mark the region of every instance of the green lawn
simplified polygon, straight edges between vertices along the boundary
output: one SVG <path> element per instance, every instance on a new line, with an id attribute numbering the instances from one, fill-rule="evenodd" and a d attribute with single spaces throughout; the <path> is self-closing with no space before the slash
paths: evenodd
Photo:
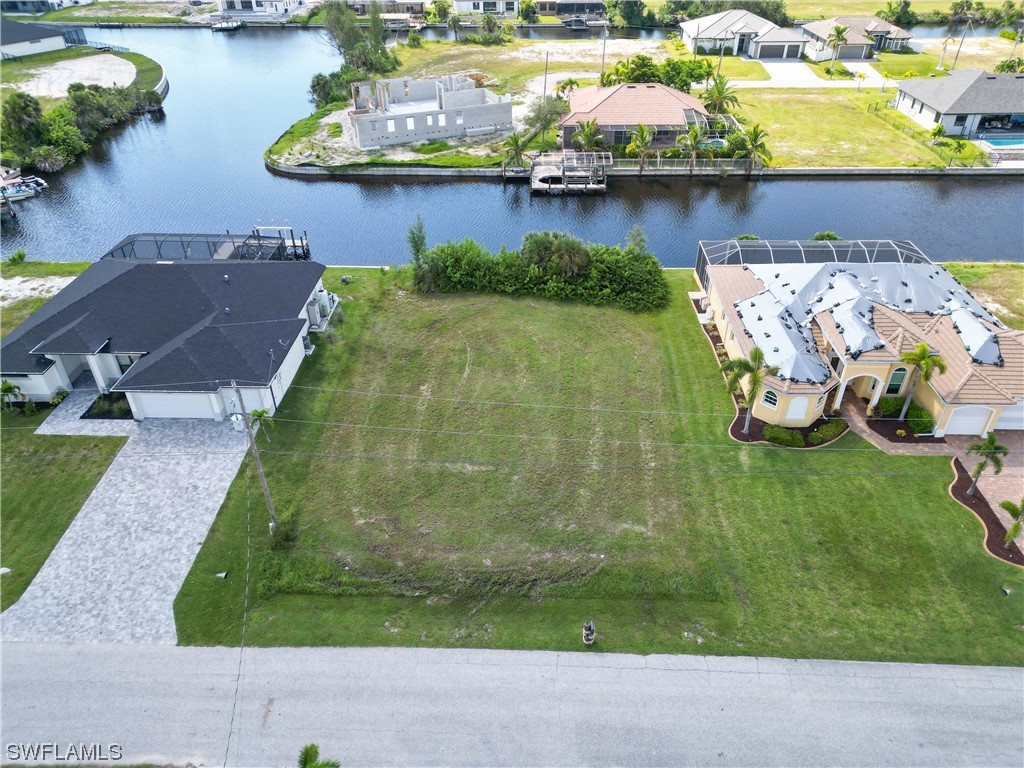
<path id="1" fill-rule="evenodd" d="M 1024 331 L 1024 264 L 1015 263 L 953 262 L 947 262 L 942 265 L 948 270 L 983 303 L 993 308 L 998 318 L 1010 328 Z"/>
<path id="2" fill-rule="evenodd" d="M 255 645 L 389 645 L 577 649 L 583 621 L 596 621 L 601 651 L 680 652 L 996 664 L 1018 663 L 1024 573 L 983 553 L 981 524 L 948 497 L 949 461 L 941 457 L 886 457 L 852 434 L 819 451 L 738 445 L 725 435 L 733 411 L 712 353 L 685 294 L 695 288 L 691 271 L 670 272 L 675 297 L 669 310 L 650 315 L 539 300 L 483 296 L 398 296 L 406 275 L 354 269 L 355 283 L 342 287 L 332 269 L 326 283 L 344 298 L 344 338 L 321 339 L 283 403 L 264 460 L 284 534 L 272 548 L 255 474 L 241 471 L 175 604 L 180 643 L 237 645 L 240 638 L 247 515 L 253 536 L 251 597 L 246 642 Z M 238 578 L 216 579 L 226 569 Z"/>
<path id="3" fill-rule="evenodd" d="M 82 272 L 90 266 L 91 262 L 64 262 L 36 261 L 28 260 L 19 264 L 12 264 L 6 260 L 0 261 L 0 277 L 4 278 L 19 277 L 42 277 L 65 276 L 76 276 Z"/>
<path id="4" fill-rule="evenodd" d="M 802 89 L 779 90 L 745 90 L 738 92 L 742 103 L 738 113 L 750 123 L 758 123 L 769 132 L 769 145 L 774 156 L 773 165 L 784 167 L 945 166 L 945 162 L 931 150 L 868 112 L 869 104 L 887 100 L 888 95 L 851 89 L 821 91 Z"/>
<path id="5" fill-rule="evenodd" d="M 44 411 L 32 416 L 1 414 L 0 419 L 0 470 L 4 479 L 0 488 L 0 507 L 2 514 L 3 545 L 0 562 L 12 571 L 0 577 L 0 611 L 15 603 L 40 568 L 124 442 L 122 438 L 36 436 L 34 431 L 48 411 Z"/>
<path id="6" fill-rule="evenodd" d="M 815 62 L 810 59 L 804 58 L 803 61 L 814 74 L 823 80 L 838 79 L 852 79 L 854 75 L 842 62 L 837 60 L 835 63 L 835 71 L 833 76 L 830 76 L 826 70 L 832 65 L 831 60 L 826 60 L 819 62 Z"/>
<path id="7" fill-rule="evenodd" d="M 788 14 L 796 20 L 828 18 L 839 16 L 870 16 L 885 8 L 885 0 L 787 0 L 786 7 Z M 929 11 L 949 11 L 950 0 L 913 0 L 912 7 L 915 12 L 922 13 Z"/>
<path id="8" fill-rule="evenodd" d="M 946 72 L 938 69 L 939 57 L 931 53 L 924 52 L 918 53 L 881 52 L 877 56 L 877 61 L 872 61 L 871 66 L 886 77 L 899 80 L 905 79 L 909 73 L 914 73 L 908 77 L 929 77 L 933 75 L 937 77 L 946 76 Z M 951 50 L 944 65 L 948 67 L 953 58 Z"/>

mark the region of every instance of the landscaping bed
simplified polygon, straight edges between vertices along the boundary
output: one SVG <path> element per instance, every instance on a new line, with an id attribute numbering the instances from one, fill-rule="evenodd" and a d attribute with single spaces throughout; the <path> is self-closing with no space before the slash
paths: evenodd
<path id="1" fill-rule="evenodd" d="M 915 435 L 907 421 L 899 421 L 893 418 L 867 418 L 867 425 L 871 430 L 889 442 L 896 444 L 917 444 L 921 445 L 936 444 L 946 444 L 945 438 L 928 435 Z M 905 436 L 901 437 L 897 434 L 898 429 L 906 432 Z"/>
<path id="2" fill-rule="evenodd" d="M 977 487 L 971 496 L 967 492 L 972 482 L 971 475 L 958 458 L 953 461 L 956 478 L 950 488 L 950 492 L 954 499 L 972 511 L 983 524 L 986 530 L 985 547 L 995 557 L 1024 567 L 1024 554 L 1014 541 L 1006 548 L 1004 541 L 1007 531 L 992 509 L 988 501 Z"/>
<path id="3" fill-rule="evenodd" d="M 80 415 L 80 419 L 114 419 L 131 420 L 133 415 L 125 393 L 109 393 L 99 395 L 84 414 Z"/>
<path id="4" fill-rule="evenodd" d="M 843 428 L 839 434 L 817 443 L 812 442 L 813 436 L 822 428 L 830 427 L 840 422 L 847 423 L 838 417 L 832 419 L 820 418 L 810 425 L 805 427 L 792 427 L 780 428 L 775 425 L 768 424 L 752 416 L 749 432 L 743 433 L 746 416 L 746 408 L 741 405 L 740 398 L 734 394 L 733 398 L 737 408 L 737 415 L 729 429 L 729 435 L 740 442 L 751 443 L 765 443 L 795 448 L 817 448 L 833 442 L 848 431 L 848 427 Z M 785 433 L 796 433 L 800 435 L 804 444 L 783 445 L 771 431 L 783 429 Z M 765 437 L 765 428 L 769 429 L 769 435 Z"/>

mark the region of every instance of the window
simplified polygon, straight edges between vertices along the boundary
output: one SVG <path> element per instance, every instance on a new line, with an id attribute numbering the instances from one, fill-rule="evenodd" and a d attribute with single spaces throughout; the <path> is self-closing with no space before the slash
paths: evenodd
<path id="1" fill-rule="evenodd" d="M 463 123 L 463 113 L 461 112 L 457 112 L 456 115 L 456 125 L 462 125 Z"/>
<path id="2" fill-rule="evenodd" d="M 511 13 L 515 12 L 515 1 L 507 1 L 505 4 L 505 11 Z"/>
<path id="3" fill-rule="evenodd" d="M 478 2 L 473 2 L 472 6 L 472 10 L 477 11 L 481 10 L 480 9 L 480 3 Z"/>
<path id="4" fill-rule="evenodd" d="M 116 361 L 122 374 L 126 373 L 136 359 L 128 355 L 116 355 Z"/>
<path id="5" fill-rule="evenodd" d="M 386 122 L 386 128 L 388 133 L 395 133 L 395 121 L 392 119 L 388 119 Z"/>
<path id="6" fill-rule="evenodd" d="M 428 126 L 433 126 L 434 122 L 433 121 L 433 115 L 427 115 L 426 117 L 426 121 Z"/>
<path id="7" fill-rule="evenodd" d="M 823 406 L 826 396 L 827 395 L 823 394 L 818 397 L 815 408 L 816 408 L 816 411 L 820 411 Z"/>
<path id="8" fill-rule="evenodd" d="M 438 127 L 446 127 L 446 115 L 442 113 L 438 115 Z"/>
<path id="9" fill-rule="evenodd" d="M 376 133 L 378 129 L 377 126 L 377 121 L 370 121 L 370 130 L 372 133 Z"/>
<path id="10" fill-rule="evenodd" d="M 967 115 L 955 115 L 954 126 L 959 127 L 963 127 L 966 123 Z"/>
<path id="11" fill-rule="evenodd" d="M 771 390 L 766 390 L 763 396 L 762 400 L 765 405 L 772 409 L 776 409 L 778 402 L 778 394 Z"/>
<path id="12" fill-rule="evenodd" d="M 415 130 L 415 121 L 414 117 L 406 117 L 406 130 Z"/>
<path id="13" fill-rule="evenodd" d="M 890 377 L 888 385 L 885 394 L 888 395 L 897 395 L 899 394 L 907 375 L 907 369 L 902 367 L 894 370 Z"/>
<path id="14" fill-rule="evenodd" d="M 735 335 L 734 330 L 730 327 L 728 336 L 728 340 L 730 341 L 734 341 L 735 339 Z"/>

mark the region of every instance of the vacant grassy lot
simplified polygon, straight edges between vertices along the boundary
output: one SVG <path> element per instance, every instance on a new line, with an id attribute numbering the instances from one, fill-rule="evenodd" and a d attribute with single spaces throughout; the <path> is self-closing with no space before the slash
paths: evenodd
<path id="1" fill-rule="evenodd" d="M 884 102 L 889 96 L 875 92 L 857 92 L 853 90 L 831 90 L 827 92 L 803 89 L 780 90 L 743 90 L 738 93 L 742 103 L 739 112 L 750 124 L 758 123 L 769 132 L 769 144 L 774 156 L 773 165 L 803 167 L 886 166 L 919 166 L 946 165 L 939 157 L 927 147 L 902 134 L 867 111 L 868 105 L 875 102 Z M 808 115 L 815 115 L 813 120 L 806 119 Z"/>
<path id="2" fill-rule="evenodd" d="M 285 535 L 271 549 L 256 475 L 240 472 L 175 606 L 182 644 L 237 644 L 240 638 L 247 511 L 253 535 L 252 599 L 246 641 L 258 645 L 402 645 L 576 649 L 584 620 L 596 621 L 601 650 L 864 658 L 1011 664 L 1019 652 L 1024 574 L 983 554 L 980 523 L 948 497 L 949 461 L 943 458 L 886 457 L 851 435 L 826 450 L 803 452 L 733 443 L 725 434 L 733 412 L 713 356 L 684 294 L 695 286 L 690 271 L 671 273 L 675 301 L 667 311 L 647 316 L 539 300 L 476 296 L 399 296 L 391 275 L 355 270 L 354 285 L 332 285 L 345 300 L 344 341 L 323 339 L 284 402 L 264 458 Z M 216 579 L 226 569 L 239 578 Z"/>
<path id="3" fill-rule="evenodd" d="M 872 61 L 871 66 L 884 76 L 892 79 L 901 80 L 910 77 L 942 77 L 947 75 L 946 71 L 938 69 L 939 56 L 928 52 L 915 53 L 889 52 L 882 52 L 877 55 L 877 61 Z M 954 48 L 947 55 L 944 67 L 948 68 L 953 59 Z"/>
<path id="4" fill-rule="evenodd" d="M 956 59 L 956 69 L 974 68 L 992 71 L 997 63 L 1010 57 L 1013 47 L 1013 42 L 997 36 L 976 37 L 969 35 L 964 41 L 958 57 L 955 57 L 961 40 L 957 38 L 948 44 L 944 66 L 947 70 Z M 943 40 L 930 40 L 925 42 L 924 53 L 937 58 L 941 55 Z M 1018 56 L 1020 50 L 1018 45 Z"/>
<path id="5" fill-rule="evenodd" d="M 3 547 L 0 562 L 12 571 L 0 577 L 0 610 L 6 609 L 19 598 L 40 568 L 124 442 L 123 438 L 35 436 L 34 431 L 47 412 L 25 417 L 20 412 L 16 415 L 0 414 L 0 469 L 3 479 L 0 489 L 0 508 L 2 512 Z"/>
<path id="6" fill-rule="evenodd" d="M 978 300 L 990 307 L 1003 323 L 1012 329 L 1024 330 L 1024 264 L 961 262 L 949 262 L 942 264 L 973 293 Z"/>
<path id="7" fill-rule="evenodd" d="M 188 6 L 184 16 L 180 15 L 181 4 L 161 2 L 134 2 L 104 2 L 86 6 L 62 8 L 39 15 L 12 17 L 24 21 L 47 21 L 105 23 L 179 23 L 188 21 L 193 15 L 215 13 L 218 9 L 216 3 L 208 3 L 196 7 Z"/>
<path id="8" fill-rule="evenodd" d="M 786 0 L 787 13 L 795 20 L 827 18 L 838 16 L 870 16 L 885 8 L 885 0 Z M 918 13 L 933 11 L 948 11 L 950 3 L 946 0 L 913 0 L 912 7 Z"/>

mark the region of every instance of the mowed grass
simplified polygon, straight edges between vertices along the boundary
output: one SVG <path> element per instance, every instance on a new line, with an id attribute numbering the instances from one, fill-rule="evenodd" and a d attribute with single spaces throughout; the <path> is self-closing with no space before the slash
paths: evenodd
<path id="1" fill-rule="evenodd" d="M 0 523 L 3 533 L 0 563 L 12 571 L 0 576 L 0 611 L 16 602 L 41 567 L 124 442 L 122 438 L 36 436 L 33 431 L 50 411 L 46 410 L 31 416 L 0 413 L 0 469 L 3 479 L 0 489 Z"/>
<path id="2" fill-rule="evenodd" d="M 807 20 L 845 16 L 873 16 L 886 7 L 884 0 L 787 0 L 786 7 L 788 13 L 794 20 Z M 920 13 L 931 11 L 949 11 L 949 0 L 913 0 L 912 7 L 915 12 Z"/>
<path id="3" fill-rule="evenodd" d="M 984 304 L 989 307 L 1004 324 L 1013 329 L 1024 330 L 1024 264 L 1007 263 L 947 262 L 942 265 L 949 271 Z"/>
<path id="4" fill-rule="evenodd" d="M 939 57 L 929 52 L 882 52 L 876 55 L 876 61 L 872 61 L 871 66 L 881 74 L 891 79 L 900 80 L 917 77 L 943 77 L 948 75 L 945 70 L 938 69 Z M 947 58 L 943 63 L 946 69 L 953 61 L 953 50 L 947 54 Z"/>
<path id="5" fill-rule="evenodd" d="M 773 166 L 787 167 L 940 166 L 946 165 L 934 152 L 868 112 L 867 107 L 874 102 L 884 102 L 888 96 L 875 92 L 836 89 L 825 92 L 805 89 L 743 90 L 738 93 L 741 103 L 738 112 L 750 124 L 758 123 L 769 133 L 769 146 L 773 154 Z"/>
<path id="6" fill-rule="evenodd" d="M 323 336 L 283 403 L 263 457 L 284 534 L 272 549 L 258 482 L 250 466 L 235 481 L 175 605 L 180 643 L 237 645 L 241 634 L 247 527 L 252 531 L 252 586 L 245 642 L 256 645 L 390 645 L 578 649 L 583 621 L 596 621 L 600 651 L 679 652 L 997 664 L 1016 663 L 1021 637 L 1023 573 L 984 554 L 981 523 L 948 497 L 949 460 L 941 457 L 886 457 L 853 435 L 822 451 L 797 451 L 736 444 L 725 434 L 733 412 L 713 355 L 685 295 L 695 287 L 691 271 L 671 272 L 672 307 L 651 316 L 526 298 L 398 295 L 404 276 L 346 269 L 357 281 L 342 288 L 335 269 L 327 282 L 344 298 L 344 341 L 335 329 L 333 346 Z"/>

